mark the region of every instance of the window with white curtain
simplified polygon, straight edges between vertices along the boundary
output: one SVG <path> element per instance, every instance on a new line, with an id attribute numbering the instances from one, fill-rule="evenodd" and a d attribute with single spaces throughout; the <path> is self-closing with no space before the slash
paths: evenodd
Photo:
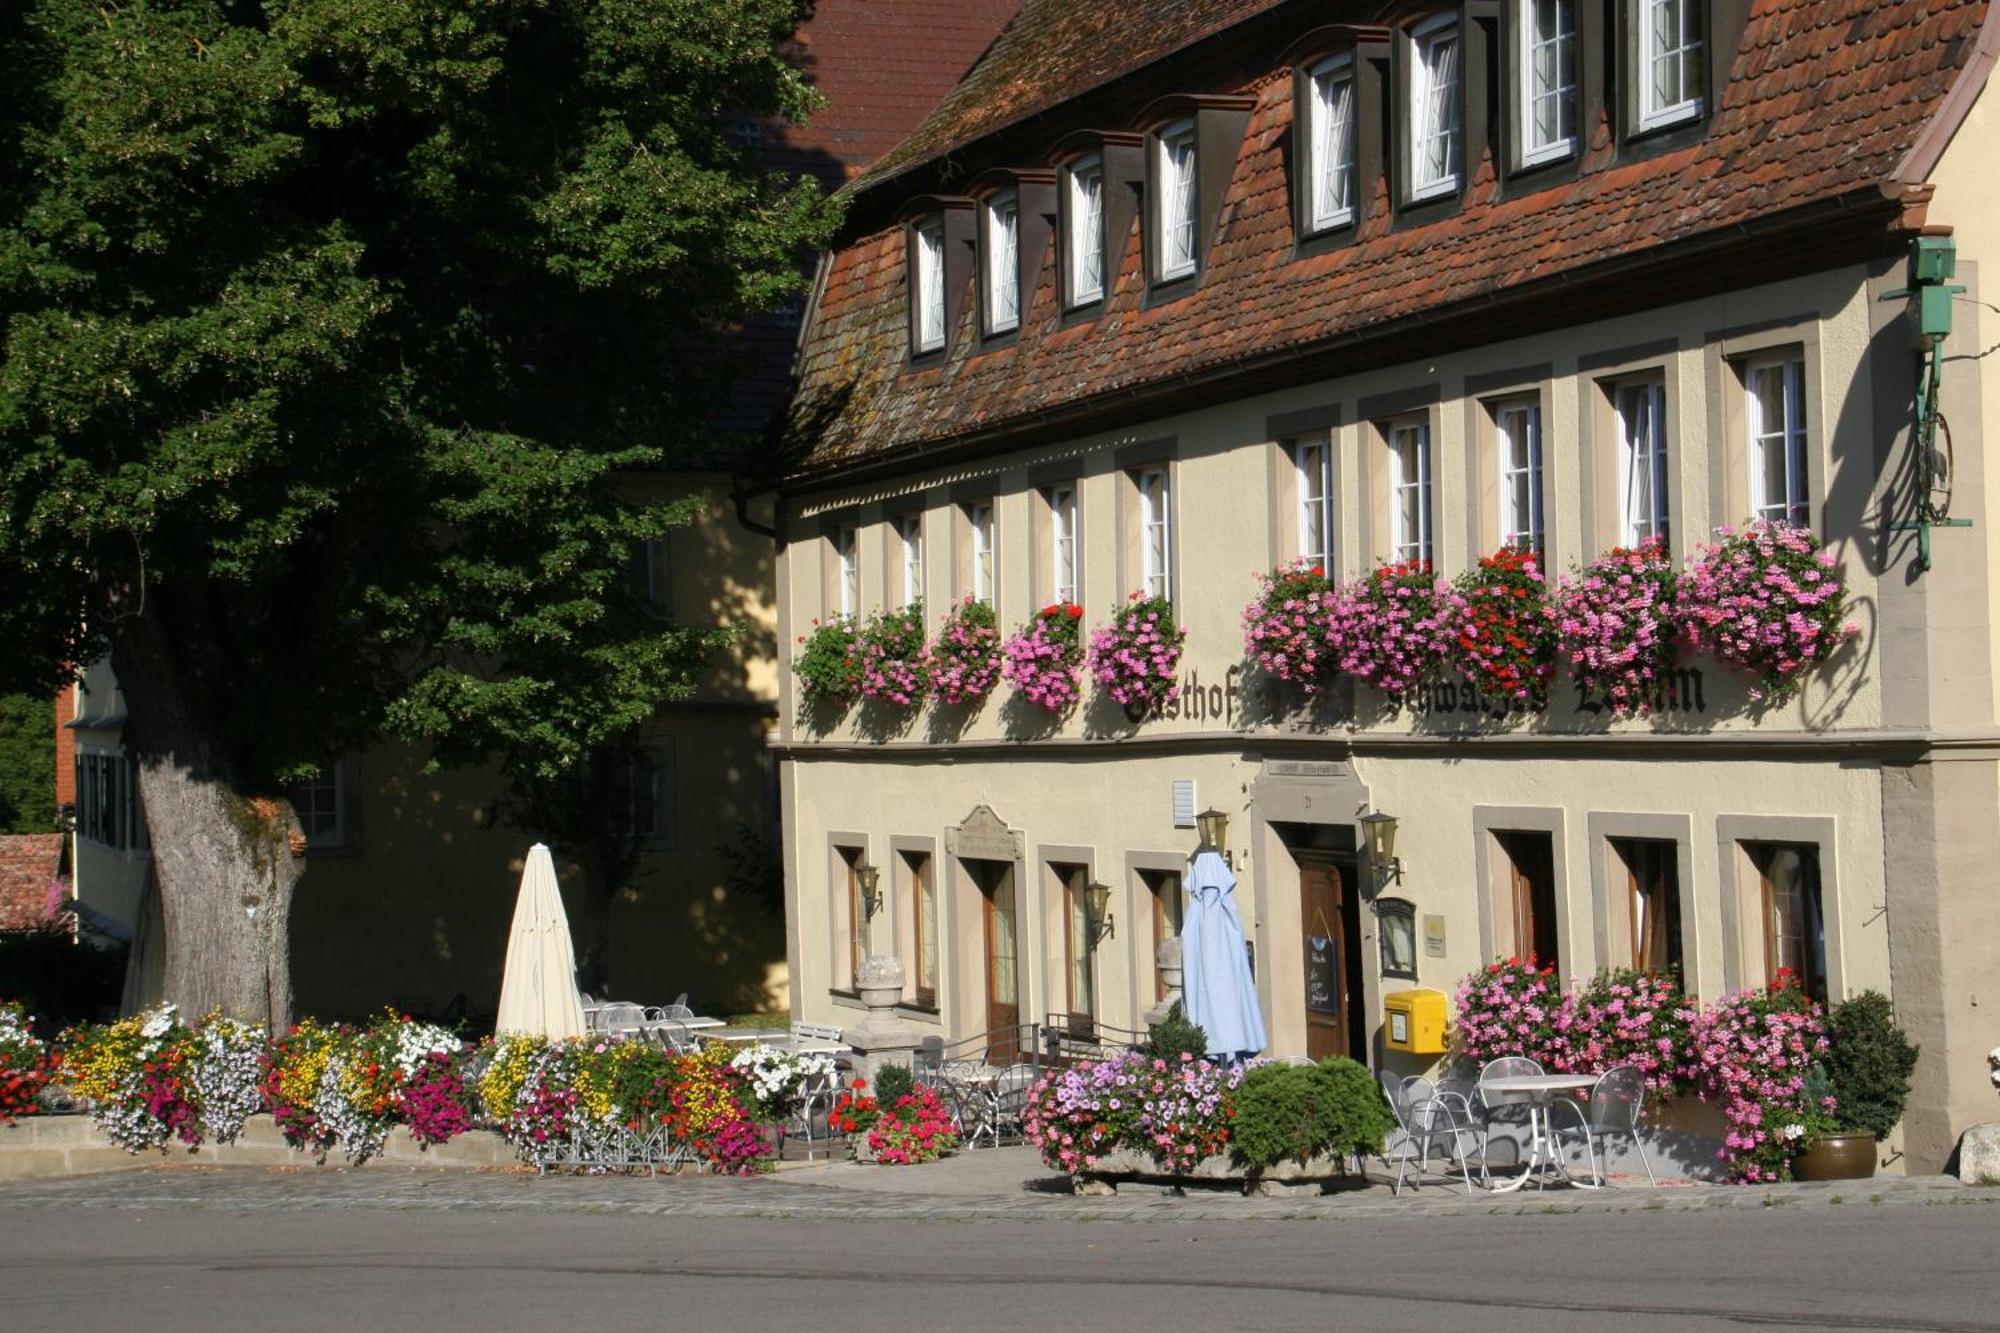
<path id="1" fill-rule="evenodd" d="M 932 217 L 919 222 L 914 229 L 917 267 L 914 297 L 917 329 L 916 350 L 924 352 L 942 348 L 945 338 L 945 311 L 944 232 L 942 218 Z"/>
<path id="2" fill-rule="evenodd" d="M 1495 410 L 1499 505 L 1500 544 L 1540 554 L 1544 552 L 1542 480 L 1542 435 L 1539 403 L 1531 399 L 1500 404 Z"/>
<path id="3" fill-rule="evenodd" d="M 836 585 L 835 593 L 839 615 L 852 617 L 858 611 L 860 586 L 857 529 L 851 525 L 839 525 L 833 533 Z"/>
<path id="4" fill-rule="evenodd" d="M 1398 562 L 1417 560 L 1434 564 L 1432 521 L 1432 478 L 1429 423 L 1418 420 L 1396 425 L 1390 429 L 1390 480 L 1391 558 Z"/>
<path id="5" fill-rule="evenodd" d="M 1317 232 L 1352 222 L 1355 209 L 1355 119 L 1353 57 L 1343 54 L 1320 63 L 1309 72 L 1310 94 L 1308 106 L 1310 136 L 1311 228 Z"/>
<path id="6" fill-rule="evenodd" d="M 1704 109 L 1703 83 L 1705 71 L 1703 0 L 1640 0 L 1639 56 L 1640 128 L 1647 129 L 1698 117 Z"/>
<path id="7" fill-rule="evenodd" d="M 907 606 L 919 603 L 923 596 L 924 555 L 921 514 L 910 514 L 897 518 L 896 524 L 901 550 L 902 588 L 902 602 Z"/>
<path id="8" fill-rule="evenodd" d="M 985 209 L 987 299 L 985 304 L 987 332 L 997 333 L 1015 329 L 1019 324 L 1018 194 L 1010 189 L 995 193 L 987 202 Z"/>
<path id="9" fill-rule="evenodd" d="M 1165 466 L 1144 468 L 1134 476 L 1138 494 L 1141 531 L 1142 589 L 1147 597 L 1171 599 L 1173 595 L 1172 566 L 1171 502 L 1169 473 Z"/>
<path id="10" fill-rule="evenodd" d="M 1746 415 L 1752 515 L 1757 518 L 1803 527 L 1809 525 L 1803 361 L 1798 358 L 1787 358 L 1751 363 L 1744 372 L 1747 392 Z"/>
<path id="11" fill-rule="evenodd" d="M 1159 195 L 1157 227 L 1161 250 L 1158 275 L 1163 281 L 1191 274 L 1196 268 L 1196 159 L 1194 122 L 1188 119 L 1165 128 L 1158 136 L 1158 167 Z"/>
<path id="12" fill-rule="evenodd" d="M 1410 196 L 1414 201 L 1450 194 L 1459 187 L 1462 129 L 1460 121 L 1461 39 L 1455 13 L 1440 14 L 1411 30 L 1408 123 L 1408 154 L 1411 176 Z"/>
<path id="13" fill-rule="evenodd" d="M 1576 17 L 1574 0 L 1525 0 L 1520 9 L 1522 28 L 1519 34 L 1521 164 L 1533 165 L 1569 156 L 1575 150 L 1577 115 Z"/>
<path id="14" fill-rule="evenodd" d="M 1329 438 L 1296 441 L 1293 449 L 1298 503 L 1297 547 L 1299 559 L 1330 571 L 1333 527 L 1332 461 Z"/>
<path id="15" fill-rule="evenodd" d="M 1051 542 L 1052 601 L 1067 604 L 1078 601 L 1077 555 L 1078 545 L 1078 514 L 1077 491 L 1073 482 L 1053 486 L 1048 493 Z"/>
<path id="16" fill-rule="evenodd" d="M 1105 249 L 1103 211 L 1104 174 L 1101 156 L 1093 154 L 1074 160 L 1067 170 L 1067 255 L 1069 278 L 1069 303 L 1073 306 L 1088 304 L 1102 298 L 1105 287 Z"/>
<path id="17" fill-rule="evenodd" d="M 993 604 L 995 593 L 995 511 L 992 501 L 976 501 L 966 507 L 971 549 L 971 594 L 976 600 Z"/>
<path id="18" fill-rule="evenodd" d="M 1665 385 L 1658 380 L 1621 384 L 1616 393 L 1618 428 L 1621 544 L 1633 548 L 1649 541 L 1667 542 L 1670 537 L 1668 505 L 1668 461 L 1665 428 Z"/>

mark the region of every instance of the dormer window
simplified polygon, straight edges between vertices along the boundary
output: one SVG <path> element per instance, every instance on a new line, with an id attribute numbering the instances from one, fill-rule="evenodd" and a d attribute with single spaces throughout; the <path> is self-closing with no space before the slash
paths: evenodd
<path id="1" fill-rule="evenodd" d="M 1310 70 L 1308 103 L 1310 168 L 1309 220 L 1313 233 L 1353 223 L 1355 215 L 1355 97 L 1354 60 L 1346 54 L 1322 62 Z"/>
<path id="2" fill-rule="evenodd" d="M 1639 129 L 1648 130 L 1697 118 L 1704 111 L 1705 54 L 1703 0 L 1639 0 Z"/>
<path id="3" fill-rule="evenodd" d="M 1461 118 L 1462 44 L 1456 12 L 1438 15 L 1409 30 L 1409 57 L 1408 104 L 1405 117 L 1409 171 L 1409 199 L 1414 202 L 1456 194 L 1460 186 L 1463 135 Z"/>
<path id="4" fill-rule="evenodd" d="M 1155 178 L 1159 185 L 1156 204 L 1155 233 L 1159 241 L 1157 280 L 1168 281 L 1191 275 L 1197 267 L 1197 183 L 1195 122 L 1190 118 L 1166 126 L 1157 135 Z"/>
<path id="5" fill-rule="evenodd" d="M 1009 188 L 991 195 L 983 207 L 983 249 L 985 268 L 985 331 L 989 334 L 1003 333 L 1018 328 L 1020 318 L 1019 197 L 1017 191 Z"/>
<path id="6" fill-rule="evenodd" d="M 1103 298 L 1105 287 L 1104 165 L 1102 155 L 1094 153 L 1078 158 L 1064 172 L 1065 247 L 1067 258 L 1068 306 L 1075 307 L 1090 304 Z"/>
<path id="7" fill-rule="evenodd" d="M 1520 7 L 1518 106 L 1520 165 L 1526 167 L 1559 160 L 1574 154 L 1577 142 L 1578 96 L 1576 13 L 1575 0 L 1526 0 Z"/>
<path id="8" fill-rule="evenodd" d="M 913 348 L 919 354 L 943 349 L 945 339 L 945 251 L 943 218 L 932 216 L 920 220 L 911 228 L 914 281 L 911 285 Z"/>

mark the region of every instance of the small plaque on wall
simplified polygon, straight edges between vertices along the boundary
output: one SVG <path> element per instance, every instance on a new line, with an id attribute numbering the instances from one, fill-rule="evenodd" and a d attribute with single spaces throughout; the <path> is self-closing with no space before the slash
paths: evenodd
<path id="1" fill-rule="evenodd" d="M 1423 917 L 1423 931 L 1424 951 L 1426 956 L 1442 958 L 1446 955 L 1446 929 L 1444 915 L 1428 914 Z"/>

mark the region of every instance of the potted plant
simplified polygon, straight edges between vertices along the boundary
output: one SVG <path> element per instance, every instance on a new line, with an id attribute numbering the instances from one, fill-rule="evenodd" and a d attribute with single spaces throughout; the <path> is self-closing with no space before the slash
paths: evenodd
<path id="1" fill-rule="evenodd" d="M 1078 629 L 1083 607 L 1071 602 L 1047 605 L 1029 623 L 1002 644 L 1002 674 L 1013 683 L 1017 692 L 1029 703 L 1054 714 L 1062 714 L 1074 704 L 1078 695 L 1077 670 L 1084 655 Z"/>
<path id="2" fill-rule="evenodd" d="M 1092 676 L 1114 702 L 1141 715 L 1157 710 L 1178 695 L 1176 676 L 1186 632 L 1177 626 L 1171 602 L 1162 597 L 1147 597 L 1137 592 L 1108 622 L 1091 633 L 1088 661 Z"/>
<path id="3" fill-rule="evenodd" d="M 1891 1002 L 1878 992 L 1868 990 L 1831 1009 L 1827 1019 L 1828 1052 L 1808 1076 L 1804 1148 L 1793 1161 L 1794 1175 L 1805 1180 L 1860 1179 L 1874 1174 L 1879 1144 L 1901 1120 L 1918 1051 L 1895 1022 Z"/>

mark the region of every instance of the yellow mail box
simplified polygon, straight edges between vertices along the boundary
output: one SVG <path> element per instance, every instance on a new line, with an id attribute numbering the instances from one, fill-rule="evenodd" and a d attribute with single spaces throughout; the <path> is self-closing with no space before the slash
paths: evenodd
<path id="1" fill-rule="evenodd" d="M 1384 1044 L 1387 1049 L 1418 1055 L 1443 1055 L 1447 1050 L 1447 996 L 1436 989 L 1415 988 L 1385 994 L 1383 998 L 1385 1016 Z"/>

